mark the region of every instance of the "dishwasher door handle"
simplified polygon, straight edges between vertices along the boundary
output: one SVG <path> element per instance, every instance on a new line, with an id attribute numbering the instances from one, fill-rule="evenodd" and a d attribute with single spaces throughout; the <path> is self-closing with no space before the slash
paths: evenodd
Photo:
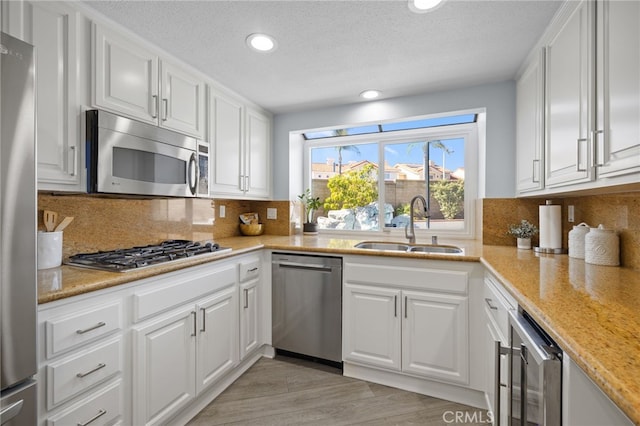
<path id="1" fill-rule="evenodd" d="M 333 272 L 333 268 L 331 267 L 319 265 L 304 264 L 288 263 L 284 263 L 280 262 L 275 264 L 281 268 L 294 269 L 309 270 L 326 273 L 330 273 Z"/>

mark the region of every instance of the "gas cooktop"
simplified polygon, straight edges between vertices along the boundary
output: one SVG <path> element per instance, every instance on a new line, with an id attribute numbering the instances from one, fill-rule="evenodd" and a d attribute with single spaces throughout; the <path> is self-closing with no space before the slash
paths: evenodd
<path id="1" fill-rule="evenodd" d="M 217 244 L 212 242 L 194 242 L 187 240 L 168 240 L 156 245 L 143 246 L 90 253 L 83 253 L 70 256 L 65 264 L 75 266 L 117 272 L 124 272 L 136 270 L 169 262 L 175 262 L 199 256 L 225 253 L 231 251 L 231 248 L 221 247 Z"/>

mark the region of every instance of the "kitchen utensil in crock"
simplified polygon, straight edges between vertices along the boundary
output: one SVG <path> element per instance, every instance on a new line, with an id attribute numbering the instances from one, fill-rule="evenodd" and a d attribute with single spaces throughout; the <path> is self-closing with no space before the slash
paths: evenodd
<path id="1" fill-rule="evenodd" d="M 74 219 L 74 217 L 65 217 L 55 229 L 55 232 L 60 232 L 64 230 Z"/>
<path id="2" fill-rule="evenodd" d="M 43 221 L 45 228 L 47 232 L 53 232 L 55 229 L 58 215 L 55 211 L 44 210 L 43 215 Z"/>

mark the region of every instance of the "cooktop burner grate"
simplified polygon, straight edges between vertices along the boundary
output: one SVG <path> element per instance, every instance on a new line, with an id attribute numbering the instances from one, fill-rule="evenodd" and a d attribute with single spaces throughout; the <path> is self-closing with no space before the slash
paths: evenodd
<path id="1" fill-rule="evenodd" d="M 232 249 L 221 247 L 217 243 L 207 242 L 203 243 L 186 240 L 168 240 L 156 245 L 141 246 L 123 249 L 118 249 L 110 251 L 101 251 L 93 253 L 83 253 L 70 256 L 66 264 L 70 265 L 103 270 L 122 272 L 139 269 L 159 264 L 207 254 L 218 254 L 230 251 Z"/>

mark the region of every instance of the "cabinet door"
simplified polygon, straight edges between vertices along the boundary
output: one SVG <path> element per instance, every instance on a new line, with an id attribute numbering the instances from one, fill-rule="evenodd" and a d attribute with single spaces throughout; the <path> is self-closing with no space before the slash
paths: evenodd
<path id="1" fill-rule="evenodd" d="M 401 365 L 401 354 L 400 350 L 401 336 L 401 327 L 400 290 L 345 284 L 343 298 L 343 360 L 359 362 L 382 367 L 393 370 L 400 371 Z"/>
<path id="2" fill-rule="evenodd" d="M 403 291 L 402 371 L 453 383 L 468 384 L 469 380 L 469 350 L 467 297 L 407 291 Z"/>
<path id="3" fill-rule="evenodd" d="M 200 139 L 204 139 L 205 107 L 205 86 L 204 82 L 180 68 L 164 60 L 161 65 L 162 73 L 161 84 L 162 84 L 160 108 L 160 125 L 174 130 L 189 134 Z"/>
<path id="4" fill-rule="evenodd" d="M 198 323 L 199 335 L 197 343 L 197 358 L 196 381 L 198 394 L 205 388 L 216 381 L 237 364 L 239 360 L 238 350 L 239 346 L 238 305 L 237 286 L 235 285 L 219 292 L 198 304 Z"/>
<path id="5" fill-rule="evenodd" d="M 485 370 L 486 385 L 485 390 L 488 408 L 493 414 L 493 425 L 508 425 L 508 402 L 509 398 L 507 385 L 508 363 L 507 354 L 503 355 L 497 345 L 499 343 L 504 349 L 508 348 L 508 343 L 501 337 L 500 333 L 489 317 L 485 317 L 486 321 L 485 327 L 484 346 L 484 353 L 486 369 Z"/>
<path id="6" fill-rule="evenodd" d="M 544 106 L 544 55 L 541 51 L 531 62 L 517 81 L 517 103 L 516 107 L 517 123 L 517 189 L 519 193 L 535 190 L 543 188 L 542 155 L 544 124 L 543 116 Z"/>
<path id="7" fill-rule="evenodd" d="M 119 113 L 147 122 L 157 125 L 158 107 L 158 57 L 153 53 L 136 45 L 129 40 L 110 30 L 95 23 L 93 28 L 94 60 L 93 102 L 95 106 L 110 110 Z"/>
<path id="8" fill-rule="evenodd" d="M 252 109 L 247 108 L 246 113 L 246 152 L 245 165 L 247 181 L 245 189 L 248 195 L 256 197 L 269 197 L 271 193 L 271 133 L 270 118 Z"/>
<path id="9" fill-rule="evenodd" d="M 243 104 L 232 99 L 212 92 L 211 97 L 211 141 L 213 153 L 212 158 L 211 194 L 216 196 L 221 195 L 242 195 L 245 181 L 242 171 L 242 144 L 244 135 L 243 126 Z"/>
<path id="10" fill-rule="evenodd" d="M 593 167 L 592 142 L 590 132 L 592 121 L 591 109 L 593 104 L 593 74 L 592 70 L 594 46 L 593 21 L 594 2 L 583 1 L 578 3 L 562 27 L 547 46 L 546 65 L 546 90 L 545 94 L 547 135 L 545 149 L 545 182 L 547 187 L 551 187 L 590 181 L 594 178 Z"/>
<path id="11" fill-rule="evenodd" d="M 196 329 L 195 312 L 193 308 L 185 308 L 165 315 L 133 328 L 133 345 L 134 349 L 133 360 L 133 408 L 134 424 L 140 425 L 164 423 L 179 409 L 195 398 L 196 389 L 195 378 L 195 349 Z"/>
<path id="12" fill-rule="evenodd" d="M 46 2 L 25 2 L 26 16 L 29 20 L 25 24 L 26 31 L 25 40 L 36 47 L 36 81 L 37 101 L 38 189 L 53 189 L 80 190 L 80 162 L 81 156 L 78 131 L 80 126 L 78 102 L 76 95 L 77 69 L 77 36 L 78 14 L 72 9 L 60 3 Z"/>
<path id="13" fill-rule="evenodd" d="M 259 325 L 258 320 L 259 316 L 258 307 L 258 288 L 259 280 L 255 279 L 242 284 L 240 287 L 241 292 L 240 323 L 240 360 L 244 359 L 245 357 L 259 346 Z"/>
<path id="14" fill-rule="evenodd" d="M 630 173 L 637 173 L 640 169 L 640 30 L 638 24 L 640 17 L 640 2 L 599 1 L 597 5 L 598 9 L 597 82 L 598 94 L 597 121 L 595 129 L 596 159 L 598 177 L 606 177 Z"/>

